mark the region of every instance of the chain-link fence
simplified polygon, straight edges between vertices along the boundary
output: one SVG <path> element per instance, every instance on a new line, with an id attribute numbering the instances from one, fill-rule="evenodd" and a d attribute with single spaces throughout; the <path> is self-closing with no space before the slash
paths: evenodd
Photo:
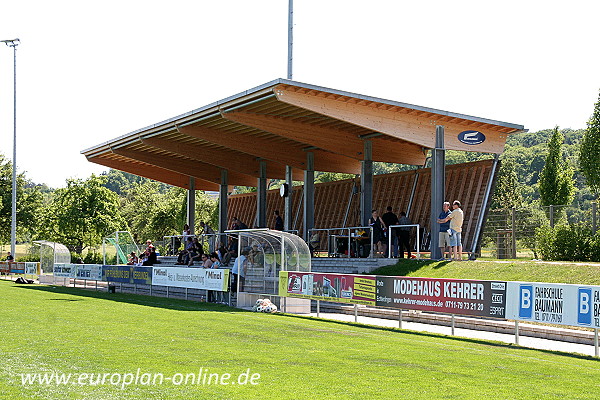
<path id="1" fill-rule="evenodd" d="M 539 259 L 538 243 L 536 241 L 536 230 L 543 226 L 554 226 L 561 223 L 582 224 L 588 226 L 595 232 L 598 227 L 598 212 L 595 202 L 591 208 L 585 209 L 575 206 L 554 205 L 548 206 L 532 206 L 528 208 L 516 209 L 490 210 L 487 216 L 481 243 L 481 256 L 502 259 L 514 259 L 518 258 Z"/>

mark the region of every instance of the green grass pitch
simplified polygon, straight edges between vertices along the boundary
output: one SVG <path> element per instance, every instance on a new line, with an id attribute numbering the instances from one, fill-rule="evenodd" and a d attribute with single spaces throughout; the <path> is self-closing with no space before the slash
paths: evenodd
<path id="1" fill-rule="evenodd" d="M 533 350 L 495 343 L 334 322 L 284 315 L 271 315 L 246 312 L 218 305 L 179 300 L 123 294 L 112 294 L 61 287 L 17 285 L 2 280 L 0 284 L 0 399 L 384 399 L 600 399 L 600 361 L 588 357 Z M 22 374 L 61 373 L 84 378 L 81 384 L 22 384 Z M 111 376 L 118 374 L 136 374 L 140 380 L 137 384 L 112 384 L 108 381 L 91 383 L 84 374 Z M 147 379 L 160 375 L 173 381 L 151 384 Z M 203 385 L 201 378 L 213 374 L 213 383 Z M 232 375 L 220 384 L 214 382 L 216 374 L 223 380 L 226 373 Z M 201 379 L 192 383 L 194 373 Z M 187 376 L 188 384 L 178 378 Z M 199 374 L 200 367 L 207 375 Z"/>

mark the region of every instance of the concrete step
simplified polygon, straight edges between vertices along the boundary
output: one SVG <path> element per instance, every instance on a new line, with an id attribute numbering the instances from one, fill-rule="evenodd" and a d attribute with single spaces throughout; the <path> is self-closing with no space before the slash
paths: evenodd
<path id="1" fill-rule="evenodd" d="M 312 271 L 317 272 L 343 273 L 347 274 L 354 273 L 360 273 L 367 274 L 376 269 L 383 266 L 392 265 L 396 263 L 398 259 L 390 258 L 328 258 L 316 257 L 311 259 Z"/>

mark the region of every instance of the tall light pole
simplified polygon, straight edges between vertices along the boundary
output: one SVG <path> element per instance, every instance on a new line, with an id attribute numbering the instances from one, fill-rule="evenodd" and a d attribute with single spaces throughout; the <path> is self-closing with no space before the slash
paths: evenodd
<path id="1" fill-rule="evenodd" d="M 20 44 L 20 40 L 18 38 L 10 40 L 2 40 L 0 41 L 13 48 L 13 97 L 14 101 L 13 110 L 13 151 L 12 174 L 12 207 L 11 230 L 11 253 L 15 258 L 16 252 L 16 196 L 17 192 L 16 153 L 16 47 Z"/>
<path id="2" fill-rule="evenodd" d="M 293 72 L 292 68 L 293 62 L 293 0 L 289 0 L 288 13 L 288 58 L 287 79 L 293 79 Z"/>

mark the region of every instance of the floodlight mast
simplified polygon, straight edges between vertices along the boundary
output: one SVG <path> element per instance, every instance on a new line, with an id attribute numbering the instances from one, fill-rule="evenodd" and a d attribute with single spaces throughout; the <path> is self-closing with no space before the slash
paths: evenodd
<path id="1" fill-rule="evenodd" d="M 17 37 L 16 39 L 4 40 L 0 40 L 9 47 L 13 47 L 13 98 L 14 102 L 13 113 L 13 151 L 12 174 L 12 203 L 11 226 L 11 253 L 15 258 L 16 254 L 16 198 L 17 190 L 16 157 L 16 47 L 20 44 L 20 40 Z"/>
<path id="2" fill-rule="evenodd" d="M 292 64 L 293 66 L 293 0 L 289 0 L 288 11 L 288 58 L 287 79 L 291 80 L 293 77 Z"/>

